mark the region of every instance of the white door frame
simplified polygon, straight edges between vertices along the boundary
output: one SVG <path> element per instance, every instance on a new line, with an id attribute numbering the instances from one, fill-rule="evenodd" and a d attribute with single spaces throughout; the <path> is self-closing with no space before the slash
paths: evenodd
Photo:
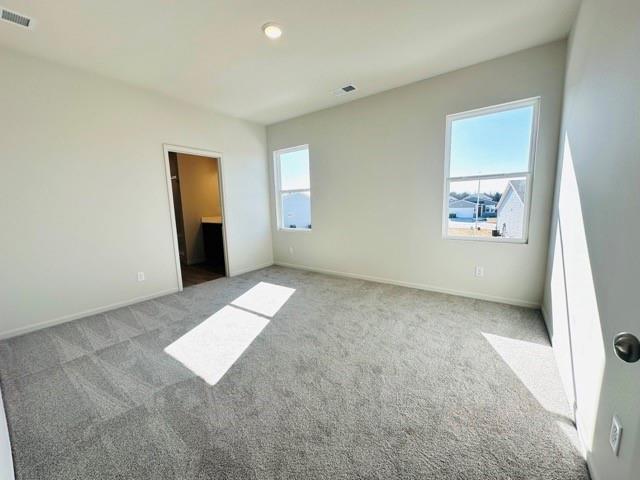
<path id="1" fill-rule="evenodd" d="M 172 189 L 169 156 L 170 152 L 187 154 L 217 159 L 218 173 L 219 192 L 222 216 L 222 223 L 223 243 L 225 264 L 226 276 L 231 276 L 228 260 L 227 231 L 227 222 L 228 218 L 225 209 L 223 163 L 223 157 L 222 153 L 204 149 L 168 144 L 164 143 L 163 147 L 165 166 L 165 173 L 167 185 L 167 192 L 170 215 L 173 240 L 174 254 L 174 258 L 176 270 L 176 274 L 179 291 L 183 290 L 182 278 L 180 264 L 177 230 Z"/>

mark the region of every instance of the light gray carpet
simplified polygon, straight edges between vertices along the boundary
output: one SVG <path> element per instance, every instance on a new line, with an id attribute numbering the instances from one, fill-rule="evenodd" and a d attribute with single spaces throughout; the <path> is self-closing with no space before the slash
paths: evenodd
<path id="1" fill-rule="evenodd" d="M 18 480 L 35 479 L 378 479 L 588 479 L 585 463 L 571 443 L 576 439 L 539 311 L 398 287 L 273 267 L 234 278 L 218 280 L 188 288 L 184 292 L 0 342 L 0 378 L 5 400 Z M 297 289 L 292 296 L 215 387 L 209 385 L 164 352 L 163 348 L 261 281 Z"/>

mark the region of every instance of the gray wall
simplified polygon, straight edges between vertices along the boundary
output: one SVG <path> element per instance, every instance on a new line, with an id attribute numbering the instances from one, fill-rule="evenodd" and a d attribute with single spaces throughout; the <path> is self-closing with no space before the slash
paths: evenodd
<path id="1" fill-rule="evenodd" d="M 265 127 L 220 115 L 115 81 L 0 49 L 0 137 L 1 153 L 0 233 L 0 336 L 9 335 L 175 290 L 178 286 L 162 143 L 214 150 L 222 153 L 228 233 L 228 252 L 231 274 L 272 263 Z M 145 282 L 137 282 L 138 270 L 147 273 Z"/>
<path id="2" fill-rule="evenodd" d="M 267 130 L 270 154 L 273 150 L 309 143 L 310 149 L 313 232 L 279 231 L 273 227 L 274 254 L 276 262 L 320 270 L 337 272 L 431 289 L 531 306 L 540 306 L 545 270 L 565 64 L 566 43 L 561 41 L 521 52 L 271 126 Z M 519 245 L 442 239 L 442 222 L 445 128 L 445 115 L 538 95 L 542 96 L 539 144 L 535 170 L 529 244 Z M 485 278 L 473 277 L 475 265 L 484 266 Z"/>
<path id="3" fill-rule="evenodd" d="M 640 271 L 638 207 L 640 202 L 640 3 L 636 0 L 584 0 L 573 32 L 569 50 L 563 120 L 547 279 L 545 283 L 544 309 L 566 390 L 577 405 L 576 414 L 578 429 L 586 449 L 594 480 L 628 480 L 640 478 L 640 365 L 626 364 L 616 358 L 611 345 L 614 335 L 621 331 L 630 331 L 640 336 L 638 277 Z M 607 441 L 613 414 L 619 415 L 624 430 L 619 458 L 615 457 Z"/>

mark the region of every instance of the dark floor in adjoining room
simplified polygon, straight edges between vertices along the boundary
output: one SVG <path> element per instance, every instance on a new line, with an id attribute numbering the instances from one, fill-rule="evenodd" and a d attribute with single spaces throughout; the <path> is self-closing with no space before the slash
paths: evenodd
<path id="1" fill-rule="evenodd" d="M 220 278 L 225 276 L 222 268 L 210 266 L 206 263 L 200 263 L 191 265 L 181 264 L 181 270 L 183 287 L 188 287 Z"/>
<path id="2" fill-rule="evenodd" d="M 585 463 L 574 447 L 575 433 L 541 317 L 533 310 L 400 287 L 274 267 L 194 286 L 180 293 L 79 320 L 0 342 L 0 378 L 5 400 L 18 480 L 121 479 L 469 479 L 588 480 Z M 244 319 L 251 308 L 262 311 L 252 317 L 266 325 L 223 377 L 212 386 L 196 375 L 197 361 L 188 368 L 165 352 L 165 348 L 224 308 Z M 259 296 L 231 305 L 237 298 L 263 283 L 296 289 L 274 316 L 272 299 Z M 199 340 L 212 343 L 211 356 L 226 354 L 227 345 L 214 346 L 216 336 Z"/>

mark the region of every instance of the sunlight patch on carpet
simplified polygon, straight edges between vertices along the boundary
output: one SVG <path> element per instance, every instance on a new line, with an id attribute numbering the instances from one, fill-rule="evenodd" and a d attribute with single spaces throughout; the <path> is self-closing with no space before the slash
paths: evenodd
<path id="1" fill-rule="evenodd" d="M 295 289 L 265 282 L 260 282 L 197 326 L 165 348 L 164 351 L 212 386 L 220 380 L 260 333 L 273 317 L 294 293 Z"/>
<path id="2" fill-rule="evenodd" d="M 233 301 L 231 305 L 237 306 L 246 310 L 270 317 L 274 316 L 286 302 L 295 291 L 295 289 L 265 282 L 260 282 L 245 293 Z"/>
<path id="3" fill-rule="evenodd" d="M 486 333 L 481 333 L 484 337 L 538 402 L 543 407 L 548 411 L 567 418 L 570 412 L 568 403 L 565 397 L 563 388 L 559 380 L 553 352 L 551 346 L 544 345 Z"/>
<path id="4" fill-rule="evenodd" d="M 204 380 L 210 385 L 214 385 L 220 380 L 269 322 L 267 318 L 230 306 L 225 306 L 206 320 L 166 347 L 164 351 Z"/>

